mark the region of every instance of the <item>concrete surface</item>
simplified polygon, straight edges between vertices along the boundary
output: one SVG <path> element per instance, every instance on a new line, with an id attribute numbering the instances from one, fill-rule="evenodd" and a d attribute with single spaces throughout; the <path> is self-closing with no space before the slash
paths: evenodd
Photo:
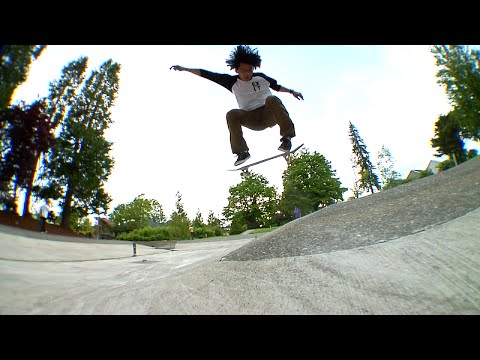
<path id="1" fill-rule="evenodd" d="M 260 236 L 248 234 L 233 237 L 178 242 L 173 251 L 137 245 L 137 256 L 132 256 L 132 243 L 123 241 L 75 239 L 35 233 L 0 225 L 0 314 L 308 314 L 480 314 L 480 158 L 475 158 L 455 168 L 396 188 L 325 208 Z"/>

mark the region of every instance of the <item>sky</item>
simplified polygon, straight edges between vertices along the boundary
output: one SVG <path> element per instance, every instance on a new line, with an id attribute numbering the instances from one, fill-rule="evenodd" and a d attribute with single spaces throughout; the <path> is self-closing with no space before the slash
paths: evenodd
<path id="1" fill-rule="evenodd" d="M 32 63 L 27 80 L 15 90 L 12 105 L 22 100 L 28 103 L 48 95 L 49 83 L 60 78 L 63 67 L 82 56 L 89 57 L 87 76 L 109 58 L 121 65 L 118 96 L 111 110 L 112 125 L 105 132 L 105 138 L 113 143 L 111 155 L 116 162 L 104 188 L 111 198 L 109 213 L 118 205 L 131 202 L 138 194 L 159 201 L 167 218 L 175 211 L 176 193 L 181 193 L 183 206 L 191 220 L 199 211 L 206 222 L 210 210 L 221 219 L 223 209 L 228 203 L 229 189 L 241 182 L 241 171 L 230 171 L 236 158 L 231 152 L 225 114 L 238 106 L 234 95 L 220 85 L 190 73 L 170 70 L 172 64 L 236 75 L 224 62 L 237 44 L 227 45 L 48 45 L 40 57 Z M 356 127 L 374 164 L 382 145 L 391 151 L 395 169 L 404 179 L 412 169 L 424 170 L 431 159 L 440 161 L 430 143 L 438 117 L 453 109 L 443 87 L 437 83 L 435 60 L 429 45 L 248 45 L 258 49 L 262 62 L 257 70 L 277 80 L 279 84 L 303 93 L 304 101 L 295 99 L 291 94 L 271 91 L 281 99 L 294 122 L 297 136 L 292 139 L 292 149 L 301 144 L 311 153 L 316 152 L 325 157 L 344 188 L 352 189 L 355 176 L 351 163 L 352 147 L 349 137 L 349 121 Z M 280 141 L 279 128 L 275 126 L 260 132 L 244 129 L 244 136 L 250 149 L 251 157 L 245 164 L 278 154 Z M 282 188 L 282 174 L 286 167 L 286 161 L 281 157 L 250 168 L 253 172 L 263 175 L 280 195 Z M 479 149 L 478 143 L 466 141 L 466 149 Z M 352 194 L 350 190 L 342 194 L 346 201 Z"/>

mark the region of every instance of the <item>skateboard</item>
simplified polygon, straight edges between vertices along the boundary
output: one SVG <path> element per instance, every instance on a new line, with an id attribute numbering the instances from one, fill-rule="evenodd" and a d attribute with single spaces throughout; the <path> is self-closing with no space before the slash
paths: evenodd
<path id="1" fill-rule="evenodd" d="M 304 144 L 303 143 L 294 149 L 288 152 L 281 153 L 265 159 L 254 162 L 250 164 L 246 165 L 234 169 L 230 169 L 227 171 L 237 171 L 248 172 L 248 169 L 253 166 L 257 165 L 261 163 L 269 161 L 279 157 L 284 157 L 287 162 L 290 155 L 294 153 L 301 148 Z"/>

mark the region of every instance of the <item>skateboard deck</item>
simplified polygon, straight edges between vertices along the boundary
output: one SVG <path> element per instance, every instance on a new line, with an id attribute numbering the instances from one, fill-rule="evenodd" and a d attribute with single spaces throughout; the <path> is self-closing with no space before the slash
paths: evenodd
<path id="1" fill-rule="evenodd" d="M 245 165 L 239 167 L 234 169 L 230 169 L 227 171 L 248 171 L 249 168 L 253 166 L 257 165 L 261 163 L 266 162 L 279 157 L 284 157 L 287 161 L 289 156 L 289 155 L 294 153 L 301 148 L 304 144 L 303 143 L 294 149 L 288 152 L 278 154 L 268 158 L 261 160 Z"/>

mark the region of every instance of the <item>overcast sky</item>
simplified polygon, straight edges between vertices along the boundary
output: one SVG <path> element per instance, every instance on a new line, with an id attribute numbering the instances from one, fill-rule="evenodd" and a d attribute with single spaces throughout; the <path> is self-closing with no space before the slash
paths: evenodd
<path id="1" fill-rule="evenodd" d="M 82 56 L 90 58 L 88 74 L 110 58 L 121 65 L 119 93 L 111 112 L 113 123 L 106 133 L 106 138 L 113 142 L 112 153 L 115 165 L 105 187 L 111 197 L 110 212 L 118 205 L 129 202 L 142 193 L 161 202 L 167 219 L 175 208 L 176 192 L 180 191 L 185 209 L 192 220 L 199 209 L 205 221 L 211 209 L 219 218 L 227 202 L 229 188 L 241 182 L 240 172 L 231 172 L 236 157 L 231 153 L 225 115 L 230 109 L 237 108 L 235 96 L 219 85 L 189 73 L 170 70 L 172 65 L 206 69 L 217 72 L 235 74 L 224 62 L 237 44 L 229 45 L 49 45 L 39 58 L 31 64 L 28 80 L 18 88 L 14 95 L 13 103 L 23 100 L 28 103 L 48 95 L 49 82 L 59 79 L 63 67 Z M 373 164 L 383 144 L 391 151 L 396 169 L 404 178 L 411 169 L 424 170 L 430 160 L 438 160 L 430 144 L 438 116 L 449 112 L 451 108 L 443 87 L 437 84 L 435 59 L 428 45 L 351 45 L 249 45 L 258 49 L 262 60 L 260 71 L 277 80 L 280 85 L 303 93 L 304 101 L 298 101 L 291 94 L 271 92 L 281 98 L 295 125 L 297 136 L 292 140 L 293 148 L 303 143 L 310 153 L 317 152 L 325 156 L 344 187 L 352 189 L 354 176 L 351 160 L 352 148 L 348 134 L 349 120 L 354 124 L 367 147 Z M 244 134 L 252 156 L 246 164 L 277 154 L 280 142 L 279 127 L 258 132 L 245 129 Z M 280 193 L 282 189 L 282 175 L 287 163 L 281 157 L 250 169 L 264 176 Z M 479 149 L 477 144 L 467 141 L 467 148 Z M 351 191 L 344 193 L 344 201 L 351 195 Z"/>

